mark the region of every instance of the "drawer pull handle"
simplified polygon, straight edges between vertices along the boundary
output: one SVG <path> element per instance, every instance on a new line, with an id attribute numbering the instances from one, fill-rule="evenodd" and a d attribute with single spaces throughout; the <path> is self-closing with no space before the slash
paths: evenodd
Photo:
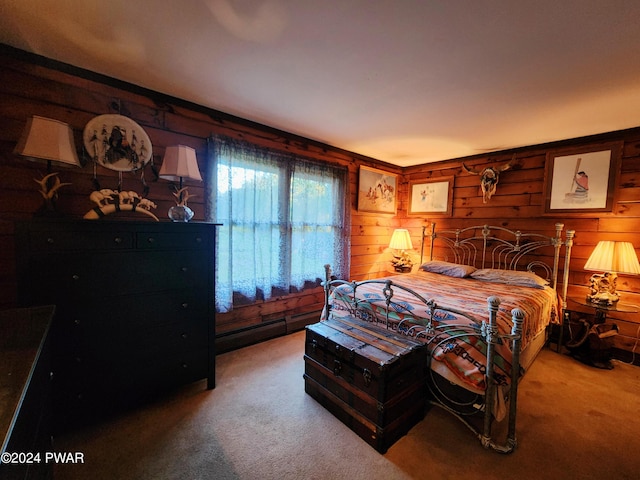
<path id="1" fill-rule="evenodd" d="M 74 281 L 78 281 L 80 278 L 80 276 L 76 274 L 74 274 L 73 276 L 72 274 L 72 278 Z"/>
<path id="2" fill-rule="evenodd" d="M 154 237 L 148 237 L 148 243 L 154 243 L 155 241 Z"/>
<path id="3" fill-rule="evenodd" d="M 181 306 L 183 309 L 187 309 L 189 305 L 186 301 L 185 303 L 182 303 Z"/>
<path id="4" fill-rule="evenodd" d="M 184 267 L 181 267 L 181 271 L 183 272 L 187 272 L 188 270 L 188 268 L 186 266 L 182 266 Z"/>
<path id="5" fill-rule="evenodd" d="M 195 241 L 197 242 L 195 243 L 200 243 L 202 242 L 202 238 L 200 237 L 196 237 Z"/>
<path id="6" fill-rule="evenodd" d="M 79 319 L 75 319 L 74 321 L 74 325 L 79 326 L 81 324 L 81 320 Z"/>
<path id="7" fill-rule="evenodd" d="M 188 334 L 186 333 L 182 333 L 181 336 L 182 339 L 186 339 L 188 338 Z"/>
<path id="8" fill-rule="evenodd" d="M 54 239 L 52 237 L 48 237 L 46 240 L 46 241 L 48 244 L 52 244 L 54 243 Z"/>
<path id="9" fill-rule="evenodd" d="M 120 237 L 115 237 L 114 240 L 115 243 L 118 244 L 122 243 L 122 238 Z"/>
<path id="10" fill-rule="evenodd" d="M 182 366 L 183 369 L 187 369 L 188 368 L 188 364 L 187 363 L 183 363 Z"/>

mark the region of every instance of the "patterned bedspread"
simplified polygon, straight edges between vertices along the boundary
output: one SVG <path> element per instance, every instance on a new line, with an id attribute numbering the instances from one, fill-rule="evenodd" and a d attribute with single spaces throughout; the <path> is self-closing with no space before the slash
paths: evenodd
<path id="1" fill-rule="evenodd" d="M 430 345 L 432 356 L 431 368 L 452 381 L 474 392 L 482 393 L 485 389 L 486 344 L 480 336 L 474 334 L 479 323 L 489 319 L 487 300 L 489 296 L 496 296 L 501 300 L 497 318 L 499 334 L 510 334 L 512 327 L 511 310 L 518 307 L 526 314 L 523 327 L 522 350 L 551 322 L 558 322 L 558 301 L 556 292 L 550 288 L 540 289 L 495 283 L 469 278 L 456 278 L 420 271 L 416 273 L 389 278 L 395 284 L 405 286 L 429 300 L 433 300 L 442 308 L 454 311 L 438 311 L 434 323 L 439 329 L 418 338 Z M 353 315 L 380 328 L 384 328 L 386 305 L 383 292 L 384 285 L 376 283 L 357 286 L 357 298 L 365 300 L 354 313 L 352 287 L 347 284 L 334 288 L 329 301 L 331 316 L 340 319 Z M 406 332 L 407 324 L 425 324 L 429 308 L 409 292 L 396 288 L 393 292 L 392 302 L 390 306 L 390 328 Z M 511 373 L 511 359 L 510 342 L 505 341 L 496 346 L 495 378 L 498 385 L 508 386 Z M 477 322 L 455 312 L 465 312 Z"/>

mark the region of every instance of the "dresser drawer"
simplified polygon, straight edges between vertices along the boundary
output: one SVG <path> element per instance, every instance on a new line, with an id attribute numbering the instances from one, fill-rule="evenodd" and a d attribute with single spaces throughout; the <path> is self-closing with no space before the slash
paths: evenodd
<path id="1" fill-rule="evenodd" d="M 145 331 L 141 330 L 136 330 L 129 334 L 125 334 L 121 339 L 125 350 L 128 343 L 131 361 L 142 361 L 148 358 L 161 358 L 171 355 L 185 353 L 194 350 L 206 349 L 208 345 L 208 325 L 203 321 L 191 321 L 165 325 L 161 327 Z M 123 355 L 125 363 L 129 363 L 127 356 Z"/>
<path id="2" fill-rule="evenodd" d="M 188 225 L 173 229 L 151 224 L 155 228 L 135 229 L 132 225 L 92 222 L 84 222 L 83 228 L 61 228 L 65 224 L 46 223 L 32 225 L 27 235 L 30 251 L 35 252 L 92 251 L 117 249 L 170 250 L 206 250 L 214 247 L 214 235 L 210 228 L 199 226 L 195 224 Z"/>
<path id="3" fill-rule="evenodd" d="M 43 231 L 32 231 L 29 240 L 29 247 L 34 252 L 57 252 L 72 251 L 105 250 L 119 250 L 132 249 L 134 246 L 134 236 L 133 232 L 115 230 L 110 232 L 81 231 L 67 230 Z"/>
<path id="4" fill-rule="evenodd" d="M 195 349 L 207 348 L 209 332 L 207 323 L 199 319 L 194 321 L 171 323 L 147 330 L 139 329 L 131 329 L 127 331 L 105 330 L 101 335 L 81 336 L 62 339 L 56 337 L 58 347 L 55 357 L 61 361 L 58 365 L 60 374 L 64 375 L 64 371 L 77 369 L 83 366 L 92 369 L 100 367 L 110 368 L 122 365 L 130 365 L 150 357 L 161 357 Z"/>
<path id="5" fill-rule="evenodd" d="M 211 281 L 212 267 L 213 262 L 210 252 L 200 251 L 179 252 L 179 254 L 153 251 L 142 255 L 138 255 L 136 264 L 134 266 L 134 275 L 139 284 L 137 285 L 138 291 L 154 291 L 187 288 L 197 288 Z"/>
<path id="6" fill-rule="evenodd" d="M 130 251 L 117 253 L 113 252 L 92 254 L 62 254 L 54 256 L 44 255 L 34 256 L 31 260 L 32 271 L 36 272 L 32 278 L 32 287 L 38 289 L 38 296 L 42 300 L 56 304 L 62 300 L 81 301 L 85 298 L 97 298 L 162 291 L 184 288 L 197 288 L 210 282 L 213 267 L 210 253 L 204 252 L 183 252 L 179 255 L 162 252 L 148 252 L 141 254 Z"/>
<path id="7" fill-rule="evenodd" d="M 172 388 L 178 385 L 189 383 L 202 379 L 206 377 L 209 359 L 209 352 L 205 349 L 199 349 L 197 350 L 191 350 L 157 358 L 154 362 L 142 363 L 138 365 L 137 376 L 137 381 L 143 382 L 149 385 L 149 389 L 156 391 L 161 388 Z"/>
<path id="8" fill-rule="evenodd" d="M 107 296 L 139 292 L 140 285 L 136 278 L 135 262 L 137 257 L 132 251 L 115 252 L 111 251 L 98 253 L 75 253 L 43 254 L 33 255 L 29 260 L 29 267 L 31 272 L 30 281 L 39 302 L 45 301 L 57 304 L 64 302 L 77 302 L 89 297 L 101 298 Z"/>
<path id="9" fill-rule="evenodd" d="M 62 377 L 54 376 L 55 404 L 63 406 L 65 410 L 69 410 L 85 416 L 89 414 L 100 415 L 111 410 L 137 403 L 139 401 L 180 385 L 206 378 L 209 358 L 207 349 L 199 349 L 147 359 L 134 364 L 112 367 L 98 366 L 91 370 L 79 368 Z"/>
<path id="10" fill-rule="evenodd" d="M 188 250 L 205 250 L 213 247 L 212 236 L 208 232 L 201 230 L 196 231 L 180 232 L 168 232 L 146 231 L 140 232 L 136 234 L 136 244 L 137 248 L 151 250 L 155 249 Z"/>
<path id="11" fill-rule="evenodd" d="M 183 289 L 140 295 L 130 295 L 111 298 L 108 303 L 98 303 L 94 301 L 77 300 L 77 302 L 60 304 L 57 308 L 56 329 L 64 335 L 101 335 L 109 331 L 125 332 L 135 329 L 147 329 L 174 322 L 186 322 L 196 319 L 207 319 L 213 314 L 209 310 L 209 299 L 210 293 L 204 285 L 194 289 Z"/>

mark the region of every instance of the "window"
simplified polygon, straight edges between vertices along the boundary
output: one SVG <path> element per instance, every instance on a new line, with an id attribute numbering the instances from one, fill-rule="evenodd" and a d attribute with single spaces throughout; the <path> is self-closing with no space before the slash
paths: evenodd
<path id="1" fill-rule="evenodd" d="M 348 251 L 346 201 L 347 169 L 286 155 L 242 142 L 217 137 L 211 141 L 212 158 L 211 185 L 217 185 L 211 206 L 212 220 L 222 224 L 219 230 L 216 305 L 217 311 L 228 311 L 234 306 L 265 300 L 319 285 L 323 279 L 324 265 L 329 263 L 335 272 L 345 272 L 348 259 Z"/>

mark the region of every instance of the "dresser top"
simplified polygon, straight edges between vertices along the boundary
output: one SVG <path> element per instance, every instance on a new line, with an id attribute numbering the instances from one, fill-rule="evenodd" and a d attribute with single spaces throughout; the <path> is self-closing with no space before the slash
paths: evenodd
<path id="1" fill-rule="evenodd" d="M 20 226 L 28 225 L 30 228 L 39 229 L 77 228 L 103 230 L 116 229 L 146 230 L 155 231 L 182 231 L 207 227 L 221 226 L 221 224 L 205 222 L 196 222 L 146 221 L 134 221 L 107 219 L 89 220 L 71 218 L 48 218 L 44 217 L 27 220 L 20 220 L 15 223 Z"/>

